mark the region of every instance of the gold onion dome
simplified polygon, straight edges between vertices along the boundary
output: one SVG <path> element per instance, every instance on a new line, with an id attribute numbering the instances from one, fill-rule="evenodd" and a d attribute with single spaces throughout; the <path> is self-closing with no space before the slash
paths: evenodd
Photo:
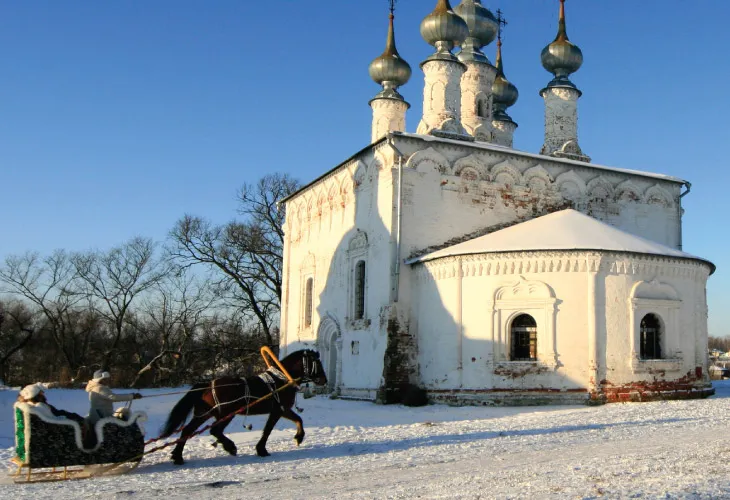
<path id="1" fill-rule="evenodd" d="M 489 63 L 488 59 L 481 50 L 484 47 L 494 41 L 497 35 L 499 26 L 497 20 L 491 11 L 486 8 L 481 4 L 481 0 L 464 0 L 454 10 L 466 23 L 469 30 L 469 35 L 464 42 L 458 57 L 461 62 L 475 61 L 480 62 Z"/>
<path id="2" fill-rule="evenodd" d="M 465 21 L 458 15 L 453 10 L 448 0 L 438 0 L 437 4 L 433 12 L 428 15 L 422 22 L 420 28 L 421 35 L 425 41 L 436 48 L 438 51 L 426 60 L 444 60 L 459 61 L 450 51 L 455 47 L 460 46 L 466 39 L 469 35 L 469 29 Z"/>
<path id="3" fill-rule="evenodd" d="M 383 90 L 376 98 L 391 98 L 403 100 L 402 96 L 397 92 L 397 88 L 407 83 L 411 76 L 411 67 L 398 53 L 395 42 L 394 29 L 394 16 L 391 12 L 390 16 L 389 29 L 385 51 L 378 57 L 372 61 L 369 67 L 369 73 L 372 79 L 377 83 L 383 86 Z"/>
<path id="4" fill-rule="evenodd" d="M 495 120 L 504 121 L 512 121 L 505 109 L 514 105 L 519 97 L 519 93 L 515 85 L 508 81 L 504 74 L 501 50 L 502 43 L 500 39 L 497 44 L 497 53 L 495 66 L 497 70 L 497 75 L 492 87 L 494 112 L 493 116 Z"/>
<path id="5" fill-rule="evenodd" d="M 577 71 L 581 66 L 583 62 L 583 57 L 581 49 L 577 46 L 569 41 L 566 30 L 565 11 L 565 0 L 560 0 L 560 4 L 559 27 L 557 36 L 555 40 L 544 48 L 541 54 L 542 65 L 548 72 L 552 73 L 555 77 L 548 85 L 548 87 L 565 86 L 575 88 L 575 85 L 568 79 L 569 75 Z"/>

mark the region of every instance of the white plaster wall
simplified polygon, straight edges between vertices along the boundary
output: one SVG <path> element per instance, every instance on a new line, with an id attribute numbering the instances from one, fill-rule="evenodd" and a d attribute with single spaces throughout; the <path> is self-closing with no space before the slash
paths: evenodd
<path id="1" fill-rule="evenodd" d="M 428 134 L 435 130 L 460 134 L 464 134 L 465 132 L 461 123 L 461 78 L 465 70 L 464 65 L 458 62 L 434 60 L 425 62 L 422 67 L 425 77 L 423 112 L 423 117 L 417 129 L 419 134 Z"/>
<path id="2" fill-rule="evenodd" d="M 489 255 L 448 258 L 416 266 L 417 284 L 417 335 L 420 349 L 419 366 L 423 385 L 432 390 L 463 389 L 476 392 L 487 390 L 535 390 L 552 389 L 565 391 L 587 389 L 589 385 L 587 320 L 588 310 L 586 256 L 550 254 Z M 512 318 L 525 312 L 535 318 L 538 326 L 538 363 L 510 362 L 507 337 Z M 522 288 L 512 300 L 494 300 L 498 290 Z M 548 299 L 536 292 L 535 287 L 543 288 Z M 540 269 L 560 268 L 552 272 L 540 272 Z M 552 332 L 552 341 L 548 337 L 548 332 Z"/>
<path id="3" fill-rule="evenodd" d="M 283 354 L 307 345 L 317 347 L 319 326 L 326 319 L 338 325 L 341 336 L 341 372 L 340 389 L 343 394 L 372 394 L 380 386 L 386 340 L 380 316 L 389 303 L 392 274 L 393 172 L 386 164 L 392 165 L 392 159 L 381 153 L 372 153 L 340 169 L 287 202 L 286 206 L 284 279 L 281 346 Z M 366 311 L 364 319 L 355 321 L 352 316 L 353 267 L 360 258 L 366 260 Z M 314 298 L 312 326 L 307 328 L 303 321 L 305 280 L 310 275 L 314 275 Z M 354 258 L 350 243 L 361 234 L 367 235 L 366 251 Z"/>
<path id="4" fill-rule="evenodd" d="M 491 65 L 486 63 L 468 62 L 466 65 L 467 69 L 461 80 L 461 115 L 462 123 L 467 132 L 479 141 L 492 142 L 493 137 L 492 126 L 492 87 L 496 74 L 496 69 Z M 480 102 L 483 110 L 481 117 L 478 112 Z"/>
<path id="5" fill-rule="evenodd" d="M 415 287 L 414 320 L 420 351 L 419 362 L 422 384 L 431 391 L 463 390 L 468 391 L 581 391 L 587 396 L 602 380 L 610 387 L 675 380 L 695 376 L 697 366 L 707 375 L 706 346 L 707 338 L 704 290 L 709 271 L 708 265 L 693 261 L 587 252 L 528 252 L 515 254 L 448 257 L 414 266 Z M 635 320 L 636 326 L 646 312 L 658 313 L 665 323 L 663 360 L 639 361 L 637 357 L 638 328 L 631 328 L 631 298 L 638 293 L 645 302 Z M 538 358 L 536 362 L 509 362 L 508 338 L 510 321 L 521 313 L 530 314 L 538 324 Z"/>
<path id="6" fill-rule="evenodd" d="M 493 137 L 492 142 L 495 144 L 511 148 L 513 147 L 513 141 L 514 133 L 517 127 L 517 125 L 513 122 L 495 120 L 492 121 Z"/>
<path id="7" fill-rule="evenodd" d="M 604 378 L 612 385 L 619 385 L 631 382 L 650 382 L 658 380 L 675 380 L 687 375 L 694 376 L 696 367 L 702 367 L 703 374 L 707 374 L 707 309 L 704 291 L 709 273 L 708 266 L 702 263 L 659 258 L 623 257 L 608 258 L 604 264 L 606 305 L 605 312 L 605 355 L 606 361 Z M 659 315 L 664 323 L 662 352 L 664 360 L 641 362 L 638 357 L 639 351 L 637 339 L 639 323 L 644 314 L 651 312 Z M 648 291 L 639 298 L 649 299 L 647 304 L 638 307 L 632 323 L 632 292 L 638 283 L 645 283 Z M 676 300 L 665 300 L 676 293 Z"/>
<path id="8" fill-rule="evenodd" d="M 406 131 L 406 112 L 409 106 L 405 101 L 384 98 L 372 100 L 370 104 L 373 111 L 373 117 L 371 141 L 373 143 L 385 135 L 390 131 Z"/>
<path id="9" fill-rule="evenodd" d="M 478 149 L 466 143 L 462 145 L 432 141 L 426 143 L 408 138 L 397 138 L 396 145 L 408 157 L 403 174 L 403 257 L 420 254 L 430 249 L 465 240 L 468 235 L 478 236 L 480 231 L 523 220 L 572 204 L 573 208 L 626 231 L 674 247 L 679 245 L 678 199 L 680 187 L 677 183 L 623 173 L 578 166 L 555 159 L 527 158 L 491 150 Z"/>
<path id="10" fill-rule="evenodd" d="M 543 96 L 545 103 L 545 141 L 541 153 L 549 155 L 560 149 L 567 141 L 578 141 L 577 130 L 578 119 L 577 110 L 577 102 L 580 95 L 579 91 L 567 88 L 549 88 L 544 90 Z"/>

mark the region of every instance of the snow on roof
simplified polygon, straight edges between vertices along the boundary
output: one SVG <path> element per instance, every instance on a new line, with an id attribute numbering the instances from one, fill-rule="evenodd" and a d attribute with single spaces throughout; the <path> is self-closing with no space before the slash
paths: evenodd
<path id="1" fill-rule="evenodd" d="M 653 241 L 633 235 L 572 209 L 567 209 L 537 218 L 427 254 L 407 260 L 407 265 L 451 256 L 490 253 L 563 250 L 585 250 L 608 251 L 667 256 L 683 259 L 700 260 L 710 265 L 712 273 L 716 267 L 709 261 Z"/>

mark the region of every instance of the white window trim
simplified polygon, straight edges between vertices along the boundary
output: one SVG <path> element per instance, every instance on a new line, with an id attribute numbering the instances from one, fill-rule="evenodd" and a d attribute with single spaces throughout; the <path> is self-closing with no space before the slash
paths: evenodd
<path id="1" fill-rule="evenodd" d="M 519 282 L 503 286 L 496 291 L 494 301 L 490 304 L 492 312 L 493 328 L 493 358 L 495 371 L 502 367 L 527 366 L 540 366 L 551 369 L 558 368 L 558 355 L 556 351 L 555 330 L 558 300 L 554 296 L 551 289 L 544 283 L 537 281 L 528 281 L 521 277 Z M 514 319 L 521 314 L 528 314 L 535 320 L 537 328 L 537 361 L 510 361 L 511 325 Z M 535 289 L 540 289 L 542 297 L 527 298 Z M 511 292 L 505 295 L 504 291 Z"/>
<path id="2" fill-rule="evenodd" d="M 310 253 L 304 260 L 300 268 L 300 280 L 299 287 L 300 291 L 299 318 L 299 330 L 300 338 L 303 333 L 311 333 L 316 327 L 317 323 L 317 312 L 315 299 L 317 290 L 316 269 L 316 261 L 314 255 Z M 306 325 L 306 290 L 307 282 L 310 277 L 313 281 L 311 301 L 312 312 L 312 316 L 310 325 Z"/>
<path id="3" fill-rule="evenodd" d="M 678 371 L 682 369 L 683 360 L 679 342 L 678 327 L 679 323 L 678 318 L 682 300 L 674 299 L 656 299 L 631 297 L 629 302 L 630 337 L 629 341 L 632 348 L 630 359 L 632 372 L 636 373 L 647 372 L 655 370 L 670 371 Z M 660 339 L 663 359 L 642 360 L 640 356 L 640 321 L 648 314 L 654 314 L 659 317 L 662 327 Z"/>
<path id="4" fill-rule="evenodd" d="M 347 325 L 353 330 L 366 329 L 370 326 L 371 322 L 369 318 L 368 303 L 368 299 L 370 264 L 368 257 L 369 246 L 366 233 L 361 231 L 351 240 L 348 251 L 348 300 Z M 363 296 L 364 306 L 362 318 L 355 319 L 356 308 L 356 272 L 357 264 L 362 260 L 365 265 L 364 285 Z"/>
<path id="5" fill-rule="evenodd" d="M 316 284 L 314 278 L 314 274 L 310 272 L 311 273 L 302 274 L 301 283 L 301 293 L 300 297 L 302 297 L 300 311 L 300 331 L 306 332 L 311 331 L 315 322 L 315 309 L 314 305 L 315 287 Z M 307 297 L 306 288 L 307 290 L 307 283 L 310 278 L 312 279 L 312 292 L 311 299 L 312 315 L 310 325 L 306 325 Z"/>

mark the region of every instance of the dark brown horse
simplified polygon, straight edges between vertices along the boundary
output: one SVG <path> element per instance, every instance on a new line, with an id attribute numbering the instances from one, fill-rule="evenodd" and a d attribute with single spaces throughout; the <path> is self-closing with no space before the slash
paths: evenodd
<path id="1" fill-rule="evenodd" d="M 236 455 L 237 449 L 234 443 L 222 433 L 236 412 L 245 415 L 255 415 L 270 414 L 256 448 L 257 455 L 263 457 L 270 455 L 266 449 L 266 441 L 281 416 L 296 423 L 297 431 L 294 438 L 298 445 L 303 441 L 305 434 L 301 417 L 292 410 L 298 388 L 295 383 L 285 387 L 289 381 L 283 372 L 273 366 L 260 375 L 244 379 L 232 377 L 225 377 L 194 385 L 173 408 L 161 433 L 161 437 L 167 437 L 175 433 L 186 420 L 189 414 L 193 413 L 192 418 L 182 430 L 181 437 L 171 455 L 174 463 L 181 466 L 184 462 L 182 455 L 186 441 L 204 422 L 211 418 L 216 420 L 209 431 L 229 454 Z M 281 360 L 281 364 L 290 375 L 300 383 L 313 382 L 317 385 L 326 385 L 327 379 L 317 352 L 312 350 L 301 350 L 292 353 Z M 246 406 L 264 397 L 268 397 L 245 409 Z"/>

